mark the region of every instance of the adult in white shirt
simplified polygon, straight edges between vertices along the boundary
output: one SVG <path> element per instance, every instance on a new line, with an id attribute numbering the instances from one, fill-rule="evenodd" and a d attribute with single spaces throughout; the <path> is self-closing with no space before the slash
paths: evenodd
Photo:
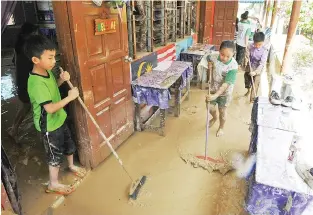
<path id="1" fill-rule="evenodd" d="M 238 65 L 242 66 L 244 62 L 243 63 L 244 60 L 246 48 L 248 45 L 249 37 L 251 33 L 251 24 L 249 20 L 248 21 L 249 16 L 249 12 L 247 11 L 241 15 L 241 19 L 238 24 L 238 32 L 236 42 L 236 60 L 238 64 Z"/>

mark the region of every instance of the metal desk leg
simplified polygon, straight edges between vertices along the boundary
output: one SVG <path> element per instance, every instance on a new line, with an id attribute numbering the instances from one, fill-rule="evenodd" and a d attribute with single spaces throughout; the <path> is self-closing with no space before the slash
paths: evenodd
<path id="1" fill-rule="evenodd" d="M 187 102 L 190 98 L 190 90 L 191 78 L 187 78 L 187 80 L 186 93 L 187 93 L 186 100 Z"/>
<path id="2" fill-rule="evenodd" d="M 209 79 L 208 81 L 209 74 L 209 70 L 207 70 L 207 72 L 202 75 L 205 77 L 202 77 L 201 88 L 203 90 L 205 90 L 208 85 L 208 83 Z M 205 82 L 204 80 L 205 78 Z"/>
<path id="3" fill-rule="evenodd" d="M 141 111 L 140 104 L 135 103 L 135 114 L 136 126 L 136 130 L 138 131 L 142 131 L 142 127 L 141 114 L 140 115 Z"/>
<path id="4" fill-rule="evenodd" d="M 197 70 L 196 77 L 196 87 L 199 87 L 200 81 L 200 77 L 198 73 L 198 72 Z"/>
<path id="5" fill-rule="evenodd" d="M 175 117 L 179 117 L 180 113 L 181 95 L 181 89 L 180 91 L 179 86 L 181 85 L 177 84 L 180 83 L 179 81 L 175 86 L 175 114 L 174 112 Z"/>
<path id="6" fill-rule="evenodd" d="M 201 90 L 205 90 L 206 86 L 206 82 L 202 79 L 201 84 Z"/>
<path id="7" fill-rule="evenodd" d="M 160 134 L 161 136 L 165 136 L 165 112 L 166 110 L 164 109 L 160 109 Z"/>

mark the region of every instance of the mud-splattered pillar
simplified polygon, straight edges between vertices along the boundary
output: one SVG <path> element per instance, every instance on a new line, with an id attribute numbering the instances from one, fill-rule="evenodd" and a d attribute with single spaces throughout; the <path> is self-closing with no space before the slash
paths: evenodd
<path id="1" fill-rule="evenodd" d="M 294 0 L 293 3 L 290 19 L 289 25 L 286 42 L 284 54 L 282 63 L 281 72 L 282 73 L 284 73 L 286 69 L 287 63 L 288 60 L 287 60 L 289 52 L 289 47 L 290 45 L 296 30 L 297 24 L 299 19 L 301 6 L 302 2 L 297 0 Z"/>

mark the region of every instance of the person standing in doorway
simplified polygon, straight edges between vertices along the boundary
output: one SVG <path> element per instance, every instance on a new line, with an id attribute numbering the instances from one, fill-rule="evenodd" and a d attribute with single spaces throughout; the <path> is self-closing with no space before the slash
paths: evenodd
<path id="1" fill-rule="evenodd" d="M 243 63 L 245 56 L 246 47 L 248 46 L 249 38 L 249 37 L 251 33 L 251 25 L 249 19 L 248 21 L 249 16 L 249 12 L 247 11 L 241 15 L 241 19 L 238 24 L 238 31 L 236 43 L 236 60 L 239 66 L 243 66 Z"/>
<path id="2" fill-rule="evenodd" d="M 22 103 L 22 105 L 19 109 L 16 115 L 14 120 L 13 125 L 9 133 L 9 135 L 13 138 L 16 143 L 18 142 L 17 135 L 18 137 L 18 130 L 21 124 L 27 115 L 29 112 L 30 114 L 31 106 L 30 101 L 27 90 L 27 82 L 29 75 L 29 71 L 33 70 L 33 65 L 32 61 L 27 58 L 24 52 L 23 48 L 24 44 L 28 37 L 32 35 L 38 35 L 39 31 L 38 27 L 30 23 L 24 23 L 22 26 L 15 45 L 13 62 L 16 68 L 16 78 L 17 94 L 19 99 Z"/>

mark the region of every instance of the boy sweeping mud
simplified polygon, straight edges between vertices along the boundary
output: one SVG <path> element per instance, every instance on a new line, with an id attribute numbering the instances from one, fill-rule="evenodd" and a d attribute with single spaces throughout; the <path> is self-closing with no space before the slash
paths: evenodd
<path id="1" fill-rule="evenodd" d="M 264 45 L 265 38 L 265 34 L 262 32 L 258 32 L 254 34 L 253 39 L 254 43 L 249 45 L 248 46 L 246 51 L 245 62 L 245 73 L 244 77 L 245 87 L 247 90 L 247 94 L 246 92 L 245 96 L 250 96 L 250 102 L 254 101 L 256 95 L 253 94 L 251 90 L 252 80 L 253 79 L 255 89 L 254 90 L 257 95 L 259 86 L 260 83 L 261 75 L 264 71 L 266 67 L 266 63 L 268 55 L 268 50 Z M 251 64 L 250 66 L 249 64 L 249 60 Z"/>
<path id="2" fill-rule="evenodd" d="M 216 105 L 218 105 L 219 114 L 219 118 L 220 124 L 216 136 L 218 137 L 224 134 L 223 130 L 226 120 L 226 110 L 231 101 L 233 89 L 235 82 L 238 69 L 238 65 L 235 59 L 233 58 L 235 46 L 232 41 L 223 41 L 220 46 L 220 51 L 211 53 L 206 56 L 204 56 L 199 65 L 208 69 L 208 64 L 212 64 L 213 68 L 212 74 L 209 75 L 211 80 L 210 87 L 210 94 L 206 98 L 206 103 L 210 102 L 210 114 L 212 115 L 212 119 L 210 120 L 209 127 L 213 126 L 217 120 L 217 116 Z"/>
<path id="3" fill-rule="evenodd" d="M 63 108 L 65 106 L 70 102 L 76 99 L 80 95 L 77 88 L 69 90 L 67 97 L 61 100 L 60 93 L 58 87 L 66 81 L 70 80 L 70 76 L 68 72 L 62 72 L 59 79 L 57 81 L 51 71 L 55 64 L 56 48 L 52 42 L 43 36 L 36 35 L 29 38 L 26 43 L 24 48 L 26 56 L 33 62 L 33 69 L 30 73 L 27 87 L 33 111 L 34 121 L 35 128 L 39 131 L 44 145 L 48 160 L 50 181 L 46 192 L 48 193 L 52 192 L 64 195 L 67 195 L 74 191 L 73 186 L 60 184 L 58 180 L 58 175 L 63 153 L 67 156 L 69 170 L 79 177 L 84 177 L 86 173 L 85 169 L 78 167 L 73 164 L 73 155 L 76 149 L 69 130 L 65 122 L 67 117 L 67 115 Z"/>

